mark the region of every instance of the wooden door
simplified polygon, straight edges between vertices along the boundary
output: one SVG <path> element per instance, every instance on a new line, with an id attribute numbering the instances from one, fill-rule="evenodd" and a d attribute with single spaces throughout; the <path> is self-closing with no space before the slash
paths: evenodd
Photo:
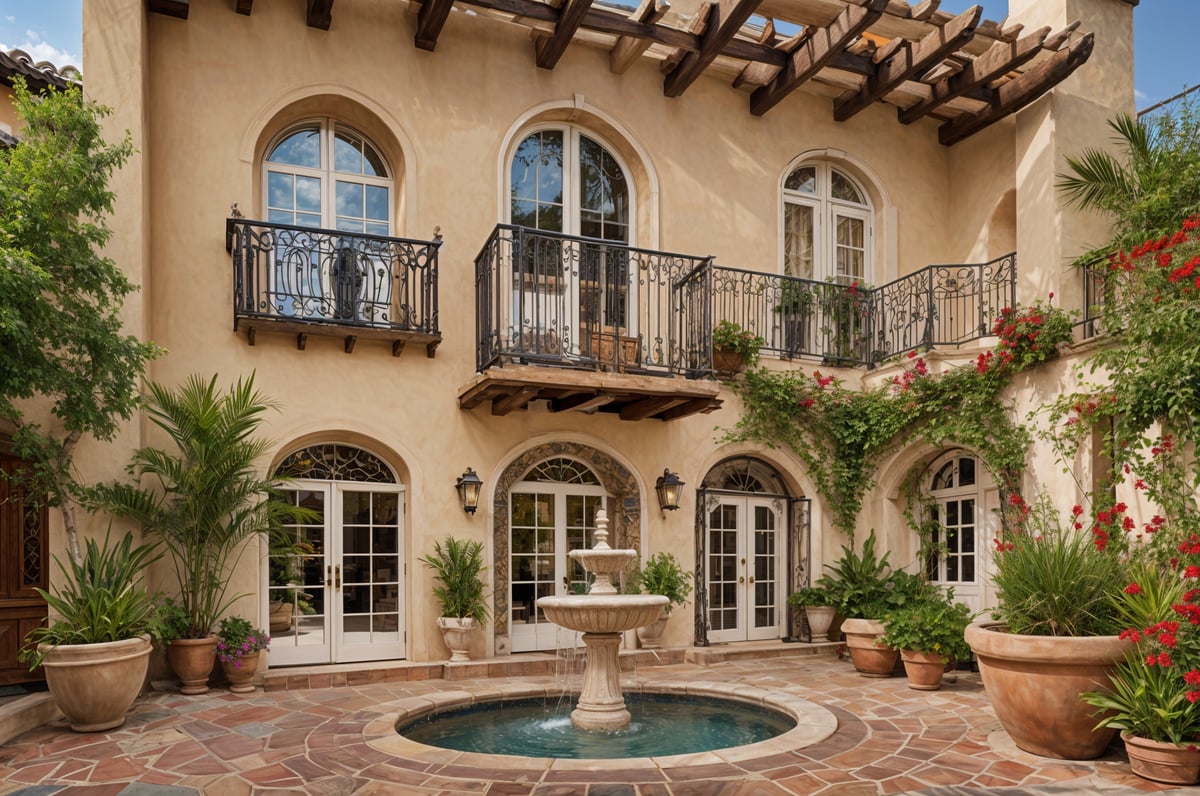
<path id="1" fill-rule="evenodd" d="M 9 455 L 0 454 L 0 542 L 0 685 L 45 679 L 41 671 L 32 672 L 17 660 L 25 635 L 47 619 L 46 602 L 37 594 L 36 588 L 47 588 L 48 555 L 47 532 L 48 513 L 43 501 L 30 500 L 23 487 L 12 483 L 8 477 L 18 472 L 25 462 Z"/>

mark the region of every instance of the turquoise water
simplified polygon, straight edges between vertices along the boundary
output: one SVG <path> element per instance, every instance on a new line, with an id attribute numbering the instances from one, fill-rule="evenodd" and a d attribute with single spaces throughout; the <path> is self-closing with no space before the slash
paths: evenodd
<path id="1" fill-rule="evenodd" d="M 661 756 L 699 752 L 748 744 L 772 738 L 793 728 L 797 722 L 788 715 L 760 706 L 711 698 L 648 694 L 626 694 L 626 704 L 633 718 L 628 728 L 614 732 L 578 731 L 568 717 L 574 706 L 574 697 L 557 700 L 534 699 L 487 703 L 428 716 L 398 727 L 399 734 L 423 744 L 462 751 L 523 756 L 583 759 Z"/>

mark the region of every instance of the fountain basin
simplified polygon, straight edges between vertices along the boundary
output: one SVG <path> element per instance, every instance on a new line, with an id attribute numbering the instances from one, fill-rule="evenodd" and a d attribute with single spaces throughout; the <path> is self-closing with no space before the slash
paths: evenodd
<path id="1" fill-rule="evenodd" d="M 572 630 L 588 633 L 619 633 L 653 623 L 661 614 L 669 599 L 661 595 L 571 595 L 539 598 L 537 604 L 549 621 Z"/>

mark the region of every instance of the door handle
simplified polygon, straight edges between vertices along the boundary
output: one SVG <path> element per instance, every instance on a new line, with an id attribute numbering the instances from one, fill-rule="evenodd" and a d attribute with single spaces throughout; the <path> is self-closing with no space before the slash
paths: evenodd
<path id="1" fill-rule="evenodd" d="M 339 590 L 341 587 L 341 570 L 340 565 L 335 565 L 335 590 Z"/>
<path id="2" fill-rule="evenodd" d="M 745 578 L 743 576 L 739 576 L 738 583 L 741 584 L 745 582 Z"/>
<path id="3" fill-rule="evenodd" d="M 331 564 L 327 566 L 327 571 L 325 583 L 324 585 L 327 587 L 332 585 L 333 581 L 332 568 Z"/>
<path id="4" fill-rule="evenodd" d="M 755 579 L 752 575 L 749 579 L 749 583 L 752 584 L 756 583 L 755 582 Z"/>

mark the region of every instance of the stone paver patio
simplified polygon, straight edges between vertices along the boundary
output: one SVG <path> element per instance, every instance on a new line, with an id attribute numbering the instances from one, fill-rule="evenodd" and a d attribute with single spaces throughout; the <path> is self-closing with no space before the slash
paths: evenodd
<path id="1" fill-rule="evenodd" d="M 849 796 L 918 792 L 943 796 L 982 793 L 1087 793 L 1128 794 L 1168 790 L 1132 776 L 1118 744 L 1099 762 L 1068 762 L 1035 757 L 1013 747 L 990 708 L 977 674 L 963 672 L 937 692 L 910 691 L 902 677 L 881 680 L 857 677 L 849 663 L 820 655 L 719 663 L 646 667 L 622 677 L 623 687 L 684 688 L 710 682 L 724 689 L 763 690 L 781 699 L 814 703 L 836 719 L 836 731 L 809 731 L 751 747 L 667 758 L 576 761 L 482 755 L 437 749 L 390 737 L 395 716 L 416 701 L 495 697 L 522 692 L 560 694 L 563 685 L 553 676 L 431 680 L 263 692 L 238 697 L 220 689 L 198 698 L 157 692 L 138 699 L 124 727 L 107 733 L 75 734 L 61 721 L 25 734 L 0 748 L 0 794 L 266 794 L 536 794 L 540 796 L 698 796 L 712 794 L 815 794 Z"/>

